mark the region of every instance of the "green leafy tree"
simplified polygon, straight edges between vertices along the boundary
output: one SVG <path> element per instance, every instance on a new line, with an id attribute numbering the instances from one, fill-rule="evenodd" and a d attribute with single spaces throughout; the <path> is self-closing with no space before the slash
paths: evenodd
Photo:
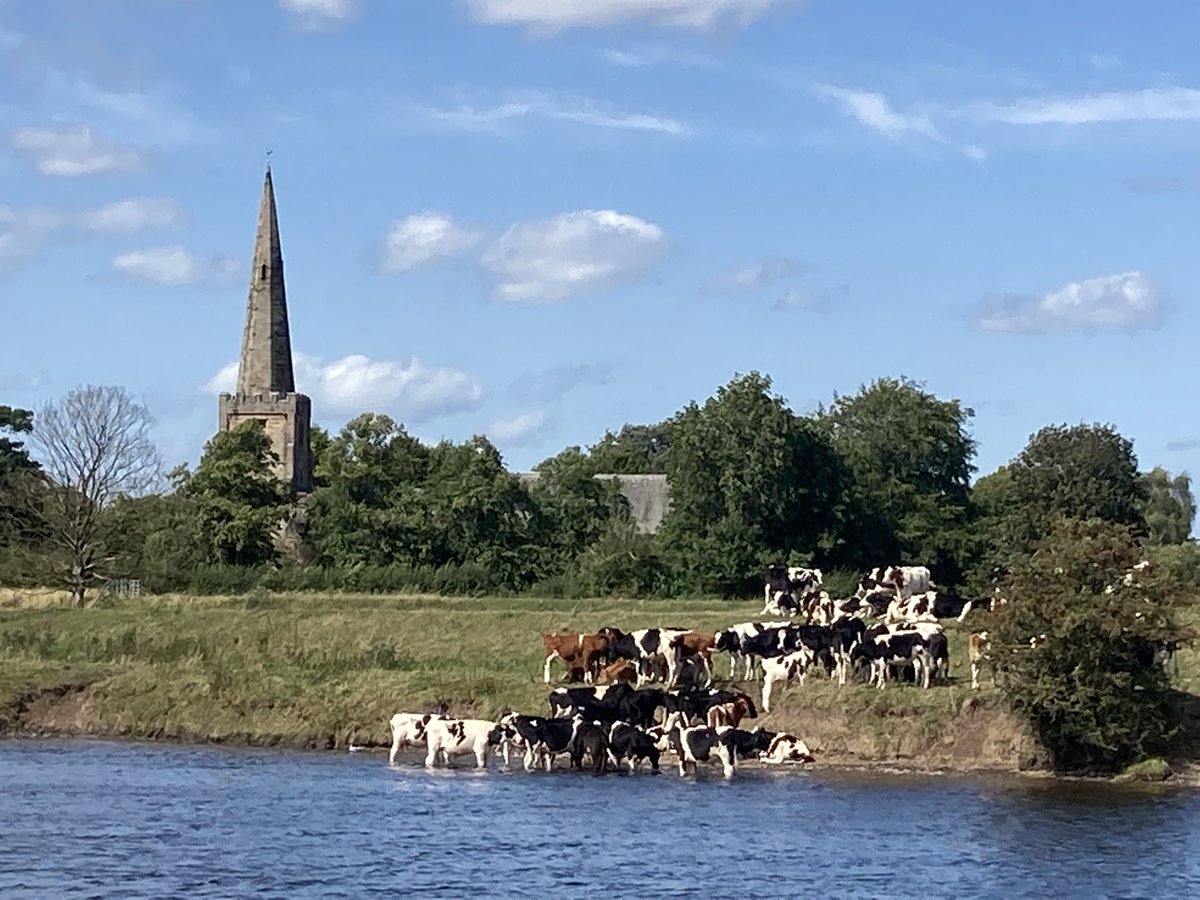
<path id="1" fill-rule="evenodd" d="M 830 408 L 819 411 L 818 419 L 849 473 L 841 541 L 829 556 L 835 564 L 859 568 L 892 562 L 931 565 L 935 579 L 945 584 L 958 582 L 967 552 L 969 513 L 969 485 L 976 445 L 967 428 L 974 412 L 957 400 L 941 400 L 918 383 L 903 379 L 878 379 L 852 396 L 837 396 Z"/>
<path id="2" fill-rule="evenodd" d="M 578 446 L 567 448 L 557 455 L 541 462 L 534 468 L 540 477 L 530 486 L 530 492 L 545 516 L 549 548 L 554 564 L 561 569 L 569 567 L 582 552 L 596 541 L 607 529 L 610 519 L 628 510 L 615 481 L 593 478 L 593 466 Z"/>
<path id="3" fill-rule="evenodd" d="M 22 441 L 15 440 L 14 435 L 27 434 L 33 430 L 33 412 L 29 410 L 0 405 L 0 478 L 18 472 L 30 472 L 37 469 L 38 465 L 30 456 Z"/>
<path id="4" fill-rule="evenodd" d="M 39 468 L 17 436 L 30 433 L 33 427 L 33 413 L 29 410 L 0 405 L 0 578 L 16 583 L 32 576 L 36 567 L 31 564 L 36 545 L 46 537 L 38 527 L 37 506 L 31 502 L 37 482 L 36 475 Z"/>
<path id="5" fill-rule="evenodd" d="M 1015 565 L 1004 591 L 1012 600 L 997 609 L 991 637 L 998 684 L 1016 712 L 1026 716 L 1059 770 L 1114 770 L 1145 755 L 1161 752 L 1178 721 L 1165 672 L 1154 660 L 1157 645 L 1181 637 L 1174 610 L 1182 594 L 1179 584 L 1154 570 L 1132 570 L 1143 558 L 1143 550 L 1130 526 L 1099 521 L 1059 520 L 1028 556 Z"/>
<path id="6" fill-rule="evenodd" d="M 668 464 L 671 504 L 662 527 L 662 544 L 679 567 L 680 588 L 734 596 L 753 590 L 763 560 L 785 558 L 793 551 L 810 552 L 822 542 L 834 524 L 834 507 L 842 486 L 842 468 L 836 455 L 814 423 L 793 414 L 782 398 L 771 393 L 770 378 L 755 372 L 735 378 L 702 406 L 691 403 L 674 418 Z"/>
<path id="7" fill-rule="evenodd" d="M 1181 544 L 1189 540 L 1196 509 L 1196 503 L 1191 487 L 1189 474 L 1183 472 L 1173 477 L 1167 470 L 1156 466 L 1151 472 L 1140 475 L 1144 499 L 1142 509 L 1146 525 L 1147 539 L 1150 544 Z"/>
<path id="8" fill-rule="evenodd" d="M 290 489 L 274 472 L 278 459 L 261 424 L 252 420 L 241 423 L 234 429 L 216 434 L 206 445 L 203 455 L 194 473 L 178 472 L 178 491 L 194 512 L 195 539 L 207 563 L 246 566 L 275 561 L 275 538 L 289 511 Z"/>
<path id="9" fill-rule="evenodd" d="M 1145 529 L 1145 485 L 1139 474 L 1131 442 L 1108 425 L 1046 426 L 1034 435 L 1017 458 L 976 486 L 976 500 L 985 516 L 980 528 L 987 545 L 980 566 L 1010 568 L 1030 552 L 1060 519 L 1098 520 L 1132 527 L 1141 534 Z"/>
<path id="10" fill-rule="evenodd" d="M 387 416 L 367 412 L 350 421 L 317 457 L 316 484 L 309 506 L 307 532 L 320 564 L 335 567 L 401 565 L 414 566 L 430 562 L 438 554 L 428 521 L 425 485 L 429 470 L 430 451 Z"/>
<path id="11" fill-rule="evenodd" d="M 669 421 L 652 425 L 624 425 L 618 433 L 607 432 L 600 441 L 587 450 L 593 473 L 622 474 L 663 474 L 668 471 L 667 464 L 668 454 L 671 446 L 673 422 Z"/>

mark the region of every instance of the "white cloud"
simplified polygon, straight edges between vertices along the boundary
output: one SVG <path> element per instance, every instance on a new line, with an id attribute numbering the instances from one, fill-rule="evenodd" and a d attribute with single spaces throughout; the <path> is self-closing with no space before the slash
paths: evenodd
<path id="1" fill-rule="evenodd" d="M 181 206 L 174 199 L 162 197 L 137 197 L 118 201 L 96 209 L 79 213 L 73 218 L 78 227 L 94 232 L 131 233 L 154 229 L 177 227 L 185 222 L 186 216 Z"/>
<path id="2" fill-rule="evenodd" d="M 516 302 L 553 302 L 645 277 L 667 253 L 669 242 L 660 226 L 634 216 L 609 210 L 584 210 L 560 214 L 549 219 L 514 225 L 491 245 L 483 256 L 482 263 L 493 279 L 492 293 L 497 299 Z"/>
<path id="3" fill-rule="evenodd" d="M 524 399 L 546 403 L 556 402 L 573 389 L 583 386 L 607 384 L 612 376 L 615 366 L 604 363 L 580 363 L 556 366 L 536 373 L 526 373 L 514 379 L 509 388 L 513 395 Z"/>
<path id="4" fill-rule="evenodd" d="M 1122 65 L 1122 61 L 1117 55 L 1110 53 L 1098 53 L 1094 52 L 1089 55 L 1088 60 L 1093 67 L 1100 70 L 1108 70 L 1117 68 Z"/>
<path id="5" fill-rule="evenodd" d="M 895 111 L 883 94 L 842 88 L 830 85 L 819 85 L 815 87 L 818 94 L 834 99 L 842 105 L 843 110 L 861 123 L 891 138 L 897 138 L 910 132 L 936 139 L 941 138 L 929 117 L 921 114 L 904 115 Z"/>
<path id="6" fill-rule="evenodd" d="M 350 416 L 366 411 L 387 413 L 406 423 L 418 423 L 446 414 L 476 410 L 483 398 L 483 386 L 475 375 L 456 369 L 431 367 L 415 357 L 405 361 L 372 360 L 363 355 L 352 355 L 327 363 L 318 357 L 296 352 L 294 362 L 297 390 L 310 396 L 318 412 Z M 201 389 L 207 393 L 233 392 L 236 385 L 238 365 L 234 361 L 222 367 Z"/>
<path id="7" fill-rule="evenodd" d="M 1134 121 L 1200 121 L 1200 90 L 1178 87 L 1163 87 L 1133 91 L 1120 91 L 1023 99 L 1007 105 L 985 104 L 976 108 L 974 113 L 987 120 L 1017 125 L 1074 125 Z"/>
<path id="8" fill-rule="evenodd" d="M 297 17 L 304 28 L 317 29 L 333 26 L 349 19 L 357 12 L 357 0 L 278 0 L 279 5 L 284 11 Z"/>
<path id="9" fill-rule="evenodd" d="M 701 290 L 704 294 L 720 295 L 755 291 L 783 277 L 796 269 L 796 261 L 785 257 L 778 257 L 758 261 L 745 263 L 734 268 L 717 274 L 704 283 Z"/>
<path id="10" fill-rule="evenodd" d="M 463 129 L 477 131 L 494 131 L 507 122 L 520 118 L 529 117 L 563 121 L 607 129 L 649 132 L 684 137 L 692 135 L 692 130 L 685 122 L 669 117 L 619 110 L 593 100 L 573 98 L 556 98 L 542 92 L 524 92 L 508 96 L 500 102 L 487 105 L 463 103 L 447 108 L 425 107 L 420 111 L 431 120 Z"/>
<path id="11" fill-rule="evenodd" d="M 237 283 L 243 267 L 238 260 L 228 256 L 196 257 L 181 246 L 176 245 L 134 251 L 114 257 L 111 264 L 114 273 L 133 280 L 175 287 L 227 288 Z"/>
<path id="12" fill-rule="evenodd" d="M 551 33 L 575 27 L 602 27 L 637 21 L 663 26 L 705 29 L 720 25 L 744 27 L 772 10 L 798 4 L 796 0 L 471 0 L 472 11 L 477 20 L 485 23 L 529 26 L 531 30 Z"/>
<path id="13" fill-rule="evenodd" d="M 513 447 L 518 447 L 533 444 L 545 436 L 550 424 L 548 415 L 543 411 L 535 410 L 513 418 L 494 421 L 488 426 L 486 434 L 495 444 Z"/>
<path id="14" fill-rule="evenodd" d="M 61 128 L 21 127 L 10 134 L 9 145 L 29 158 L 38 172 L 45 175 L 72 177 L 111 172 L 130 172 L 139 170 L 145 164 L 142 155 L 136 148 L 116 144 L 97 138 L 86 125 Z"/>
<path id="15" fill-rule="evenodd" d="M 423 266 L 442 262 L 466 253 L 478 244 L 483 237 L 479 232 L 460 226 L 447 214 L 434 211 L 425 211 L 394 222 L 386 239 L 381 271 L 389 273 L 407 271 Z"/>
<path id="16" fill-rule="evenodd" d="M 1006 295 L 985 300 L 976 311 L 976 322 L 983 331 L 1011 333 L 1091 332 L 1101 330 L 1119 330 L 1132 331 L 1157 327 L 1161 322 L 1164 311 L 1163 293 L 1154 282 L 1138 270 L 1064 284 L 1059 288 L 1042 295 Z"/>

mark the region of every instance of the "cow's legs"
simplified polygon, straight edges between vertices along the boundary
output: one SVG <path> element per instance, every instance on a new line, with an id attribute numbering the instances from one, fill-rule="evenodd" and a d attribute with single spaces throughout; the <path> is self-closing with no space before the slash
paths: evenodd
<path id="1" fill-rule="evenodd" d="M 393 740 L 389 754 L 389 765 L 394 765 L 396 757 L 400 748 L 402 741 L 402 736 L 398 733 L 393 734 Z"/>
<path id="2" fill-rule="evenodd" d="M 972 689 L 979 690 L 979 683 L 978 679 L 980 667 L 978 663 L 974 659 L 971 663 L 971 671 L 972 681 L 971 683 Z"/>
<path id="3" fill-rule="evenodd" d="M 544 669 L 544 684 L 550 684 L 550 665 L 552 660 L 562 658 L 557 651 L 553 651 L 545 658 Z"/>

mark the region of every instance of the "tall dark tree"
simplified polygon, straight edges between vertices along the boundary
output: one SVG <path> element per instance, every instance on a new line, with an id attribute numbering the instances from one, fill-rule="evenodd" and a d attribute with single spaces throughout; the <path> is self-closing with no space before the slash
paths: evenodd
<path id="1" fill-rule="evenodd" d="M 764 560 L 785 558 L 792 552 L 810 553 L 819 546 L 833 525 L 833 511 L 843 483 L 840 463 L 827 441 L 811 421 L 795 416 L 782 397 L 772 394 L 770 379 L 756 372 L 734 378 L 702 406 L 692 402 L 674 419 L 668 464 L 671 504 L 663 525 L 662 539 L 671 559 L 679 565 L 683 589 L 735 595 L 751 590 Z"/>
<path id="2" fill-rule="evenodd" d="M 206 562 L 216 564 L 255 565 L 273 561 L 276 555 L 275 542 L 278 532 L 288 513 L 290 488 L 276 474 L 277 457 L 261 424 L 249 419 L 230 431 L 218 433 L 207 444 L 194 474 L 179 473 L 178 491 L 194 510 L 195 538 Z"/>
<path id="3" fill-rule="evenodd" d="M 597 443 L 588 449 L 588 457 L 594 473 L 628 474 L 662 474 L 667 472 L 667 459 L 670 448 L 673 423 L 669 421 L 651 425 L 624 425 L 618 433 L 609 432 Z"/>
<path id="4" fill-rule="evenodd" d="M 38 468 L 37 464 L 30 456 L 23 442 L 15 439 L 15 435 L 28 434 L 33 430 L 33 412 L 29 410 L 0 405 L 0 478 L 15 472 L 29 472 Z"/>
<path id="5" fill-rule="evenodd" d="M 16 439 L 18 435 L 30 434 L 33 427 L 33 413 L 29 410 L 0 405 L 0 569 L 9 579 L 16 580 L 21 573 L 32 575 L 34 570 L 26 571 L 32 545 L 45 537 L 40 531 L 31 487 L 36 483 L 37 464 L 30 456 L 22 441 Z"/>
<path id="6" fill-rule="evenodd" d="M 564 568 L 570 566 L 580 554 L 606 532 L 610 518 L 623 512 L 625 505 L 614 481 L 594 478 L 592 463 L 578 447 L 570 447 L 534 467 L 539 477 L 529 490 L 545 514 L 552 554 L 557 565 Z"/>
<path id="7" fill-rule="evenodd" d="M 1196 505 L 1188 473 L 1173 475 L 1159 466 L 1141 476 L 1144 500 L 1143 513 L 1145 519 L 1148 542 L 1152 544 L 1182 544 L 1189 539 L 1196 511 Z"/>
<path id="8" fill-rule="evenodd" d="M 139 496 L 157 483 L 160 476 L 160 459 L 149 433 L 155 421 L 147 408 L 119 387 L 90 385 L 73 390 L 60 400 L 48 403 L 39 412 L 30 443 L 43 467 L 45 488 L 39 491 L 38 503 L 50 544 L 57 550 L 52 558 L 69 588 L 73 605 L 84 604 L 86 590 L 105 574 L 112 557 L 105 509 L 120 496 Z"/>
<path id="9" fill-rule="evenodd" d="M 931 565 L 936 579 L 944 583 L 958 581 L 963 563 L 965 534 L 969 516 L 969 485 L 976 445 L 967 428 L 974 411 L 957 400 L 941 400 L 917 383 L 903 378 L 877 380 L 851 396 L 837 396 L 831 407 L 820 411 L 817 417 L 850 474 L 841 544 L 830 556 L 837 563 L 858 567 L 894 562 Z"/>

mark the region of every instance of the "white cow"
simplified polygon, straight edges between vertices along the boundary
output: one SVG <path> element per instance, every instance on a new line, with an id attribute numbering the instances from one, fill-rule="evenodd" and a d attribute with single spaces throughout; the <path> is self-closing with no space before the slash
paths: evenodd
<path id="1" fill-rule="evenodd" d="M 780 733 L 773 738 L 767 750 L 760 755 L 760 760 L 765 763 L 772 764 L 780 764 L 788 762 L 800 762 L 805 763 L 814 761 L 814 757 L 804 741 L 790 734 Z"/>
<path id="2" fill-rule="evenodd" d="M 389 765 L 394 765 L 396 756 L 401 748 L 425 742 L 426 729 L 429 722 L 435 719 L 445 719 L 443 715 L 436 714 L 397 713 L 391 717 L 389 723 L 392 739 L 392 743 L 389 755 Z"/>
<path id="3" fill-rule="evenodd" d="M 796 679 L 803 684 L 808 668 L 814 663 L 814 656 L 811 650 L 802 649 L 781 657 L 765 658 L 762 661 L 764 680 L 762 691 L 762 711 L 770 712 L 770 699 L 774 684 Z"/>
<path id="4" fill-rule="evenodd" d="M 878 588 L 894 591 L 898 599 L 905 600 L 916 594 L 923 594 L 932 588 L 929 569 L 924 566 L 888 566 L 873 568 L 861 581 L 856 595 L 863 598 Z"/>
<path id="5" fill-rule="evenodd" d="M 473 754 L 478 768 L 486 768 L 488 748 L 497 747 L 504 754 L 506 766 L 509 762 L 509 743 L 505 736 L 505 731 L 495 722 L 473 719 L 447 719 L 437 718 L 427 722 L 425 733 L 428 751 L 425 760 L 425 767 L 433 767 L 440 757 L 444 765 L 450 766 L 452 757 Z"/>

